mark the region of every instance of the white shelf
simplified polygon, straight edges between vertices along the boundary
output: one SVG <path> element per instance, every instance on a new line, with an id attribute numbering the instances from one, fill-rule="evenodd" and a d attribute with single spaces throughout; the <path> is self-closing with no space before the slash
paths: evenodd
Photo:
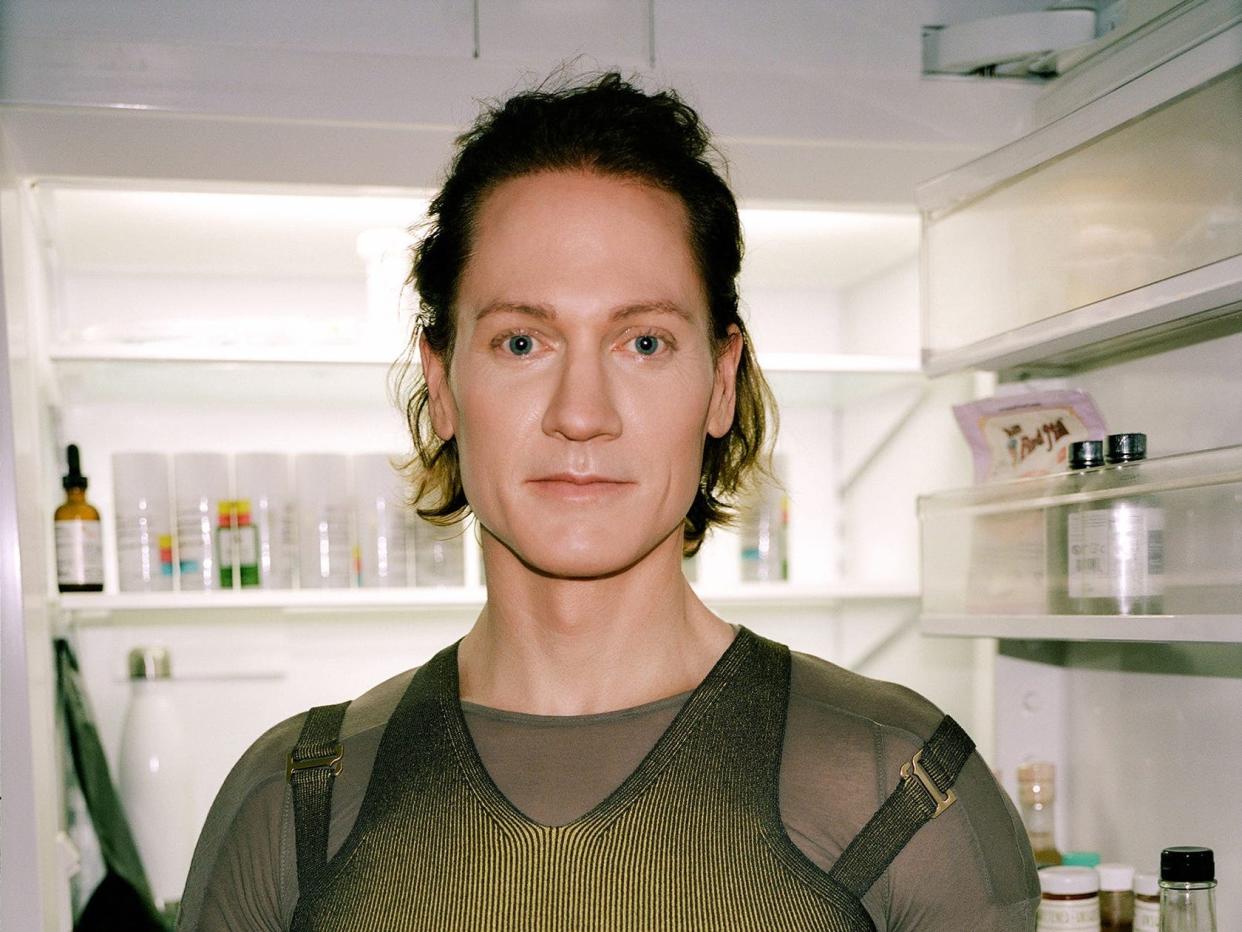
<path id="1" fill-rule="evenodd" d="M 1098 616 L 1078 615 L 1019 615 L 982 617 L 975 615 L 925 614 L 921 616 L 921 629 L 925 634 L 956 637 L 986 637 L 1003 639 L 1132 642 L 1242 643 L 1242 614 Z"/>
<path id="2" fill-rule="evenodd" d="M 389 370 L 401 350 L 349 345 L 334 346 L 206 347 L 185 344 L 134 344 L 78 343 L 53 345 L 49 354 L 62 403 L 148 401 L 155 391 L 166 402 L 240 401 L 292 401 L 384 403 Z M 782 404 L 841 404 L 922 381 L 919 361 L 912 357 L 810 353 L 760 354 L 761 364 Z"/>
<path id="3" fill-rule="evenodd" d="M 207 592 L 64 593 L 55 598 L 72 622 L 84 624 L 106 623 L 119 617 L 168 621 L 167 615 L 182 615 L 200 620 L 203 615 L 223 616 L 240 611 L 267 611 L 292 616 L 350 612 L 378 612 L 408 614 L 481 609 L 487 595 L 483 587 L 415 587 L 384 589 L 255 590 Z M 919 592 L 915 584 L 851 584 L 810 586 L 785 583 L 766 583 L 695 589 L 709 606 L 732 609 L 833 608 L 847 602 L 916 600 Z"/>

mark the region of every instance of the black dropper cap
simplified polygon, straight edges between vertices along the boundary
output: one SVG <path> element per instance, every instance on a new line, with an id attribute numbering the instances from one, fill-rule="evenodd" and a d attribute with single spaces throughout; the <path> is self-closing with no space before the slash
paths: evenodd
<path id="1" fill-rule="evenodd" d="M 1212 849 L 1195 846 L 1179 846 L 1163 849 L 1161 856 L 1161 880 L 1169 882 L 1195 883 L 1215 881 L 1214 858 Z"/>
<path id="2" fill-rule="evenodd" d="M 1069 464 L 1071 469 L 1076 470 L 1098 467 L 1104 465 L 1103 442 L 1099 440 L 1072 441 L 1069 448 Z"/>
<path id="3" fill-rule="evenodd" d="M 1142 460 L 1146 458 L 1146 435 L 1142 433 L 1123 433 L 1109 435 L 1107 439 L 1107 451 L 1106 458 L 1108 464 L 1117 464 Z"/>
<path id="4" fill-rule="evenodd" d="M 69 444 L 67 450 L 68 473 L 63 477 L 62 484 L 65 490 L 76 488 L 85 490 L 88 486 L 88 479 L 81 474 L 79 448 L 74 444 Z"/>

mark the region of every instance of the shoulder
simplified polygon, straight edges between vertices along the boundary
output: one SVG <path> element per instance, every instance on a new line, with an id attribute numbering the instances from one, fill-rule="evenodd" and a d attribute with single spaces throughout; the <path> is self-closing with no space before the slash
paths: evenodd
<path id="1" fill-rule="evenodd" d="M 939 709 L 914 691 L 896 684 L 868 678 L 811 655 L 791 651 L 790 692 L 780 785 L 782 812 L 794 820 L 793 829 L 806 832 L 825 848 L 825 857 L 830 863 L 858 832 L 895 785 L 901 760 L 911 758 L 943 717 Z"/>
<path id="2" fill-rule="evenodd" d="M 297 741 L 309 710 L 282 720 L 258 737 L 235 764 L 214 799 L 196 846 L 183 899 L 179 930 L 209 930 L 242 927 L 282 929 L 291 883 L 296 893 L 296 877 L 289 874 L 293 861 L 290 799 L 285 774 L 287 756 Z M 346 765 L 333 788 L 334 823 L 339 809 L 362 797 L 383 731 L 416 670 L 407 670 L 372 688 L 351 702 L 342 724 L 341 741 Z"/>
<path id="3" fill-rule="evenodd" d="M 791 659 L 790 698 L 780 785 L 782 818 L 791 837 L 820 867 L 829 867 L 897 785 L 900 768 L 927 741 L 944 715 L 934 703 L 906 687 L 862 676 L 815 657 L 793 651 Z M 880 929 L 936 928 L 1021 929 L 1033 924 L 1038 885 L 1027 839 L 1014 807 L 978 753 L 972 754 L 954 786 L 959 802 L 916 834 L 865 899 Z"/>

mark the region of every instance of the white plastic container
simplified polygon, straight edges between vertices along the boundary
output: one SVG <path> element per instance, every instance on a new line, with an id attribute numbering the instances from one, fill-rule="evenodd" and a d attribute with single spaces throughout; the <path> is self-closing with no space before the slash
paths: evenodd
<path id="1" fill-rule="evenodd" d="M 168 476 L 168 458 L 164 454 L 152 452 L 117 452 L 112 455 L 113 491 L 119 590 L 124 591 L 169 591 L 174 585 L 173 539 Z"/>
<path id="2" fill-rule="evenodd" d="M 406 525 L 406 506 L 404 498 L 404 483 L 388 454 L 358 454 L 353 459 L 354 475 L 354 503 L 360 564 L 359 583 L 364 587 L 400 587 L 408 585 Z"/>
<path id="3" fill-rule="evenodd" d="M 132 649 L 128 657 L 132 693 L 123 726 L 119 757 L 120 796 L 158 907 L 164 910 L 181 898 L 197 833 L 193 817 L 191 791 L 192 781 L 182 725 L 173 703 L 170 658 L 167 650 L 158 646 Z"/>
<path id="4" fill-rule="evenodd" d="M 784 490 L 779 484 L 785 474 L 783 457 L 773 456 L 773 468 L 778 482 L 765 481 L 739 506 L 738 531 L 741 545 L 740 562 L 740 575 L 743 582 L 770 582 L 788 580 L 787 532 L 788 528 L 788 501 Z"/>
<path id="5" fill-rule="evenodd" d="M 301 588 L 349 588 L 355 575 L 350 528 L 352 523 L 348 476 L 348 456 L 344 454 L 308 453 L 295 457 L 295 484 L 297 508 L 299 517 L 299 580 Z"/>
<path id="6" fill-rule="evenodd" d="M 289 456 L 277 453 L 249 452 L 235 455 L 235 499 L 249 502 L 252 521 L 258 531 L 260 586 L 266 589 L 293 589 L 298 556 L 297 545 L 297 518 L 291 482 Z"/>
<path id="7" fill-rule="evenodd" d="M 1101 923 L 1100 916 L 1099 877 L 1092 867 L 1044 867 L 1038 873 L 1042 894 L 1037 916 L 1037 932 L 1100 932 Z"/>
<path id="8" fill-rule="evenodd" d="M 215 531 L 219 516 L 219 501 L 229 499 L 228 455 L 220 453 L 178 453 L 174 457 L 176 516 L 176 540 L 180 589 L 184 591 L 213 590 L 221 587 L 215 547 Z"/>

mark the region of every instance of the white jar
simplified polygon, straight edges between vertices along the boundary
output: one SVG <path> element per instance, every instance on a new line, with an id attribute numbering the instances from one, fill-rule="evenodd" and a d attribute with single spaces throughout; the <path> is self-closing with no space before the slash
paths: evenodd
<path id="1" fill-rule="evenodd" d="M 1144 871 L 1135 874 L 1133 885 L 1135 904 L 1133 928 L 1135 932 L 1160 932 L 1160 913 L 1159 909 L 1160 899 L 1159 876 L 1157 871 Z"/>
<path id="2" fill-rule="evenodd" d="M 406 505 L 402 478 L 393 465 L 394 457 L 381 453 L 355 455 L 354 460 L 354 509 L 357 521 L 357 536 L 359 552 L 360 584 L 364 587 L 402 587 L 408 585 L 407 564 Z"/>
<path id="3" fill-rule="evenodd" d="M 173 538 L 168 479 L 168 458 L 164 454 L 152 452 L 117 452 L 112 455 L 115 524 L 119 590 L 124 591 L 168 591 L 174 587 Z"/>
<path id="4" fill-rule="evenodd" d="M 180 589 L 184 591 L 215 590 L 221 588 L 215 542 L 220 500 L 229 500 L 229 460 L 225 453 L 181 453 L 173 455 L 176 510 L 176 539 Z"/>
<path id="5" fill-rule="evenodd" d="M 299 519 L 299 583 L 302 588 L 349 588 L 355 580 L 355 566 L 351 532 L 352 518 L 348 479 L 349 457 L 344 454 L 320 453 L 298 454 L 295 459 L 295 483 L 297 508 Z"/>
<path id="6" fill-rule="evenodd" d="M 1038 872 L 1042 892 L 1037 921 L 1037 932 L 1100 932 L 1099 876 L 1092 867 L 1046 867 Z"/>

